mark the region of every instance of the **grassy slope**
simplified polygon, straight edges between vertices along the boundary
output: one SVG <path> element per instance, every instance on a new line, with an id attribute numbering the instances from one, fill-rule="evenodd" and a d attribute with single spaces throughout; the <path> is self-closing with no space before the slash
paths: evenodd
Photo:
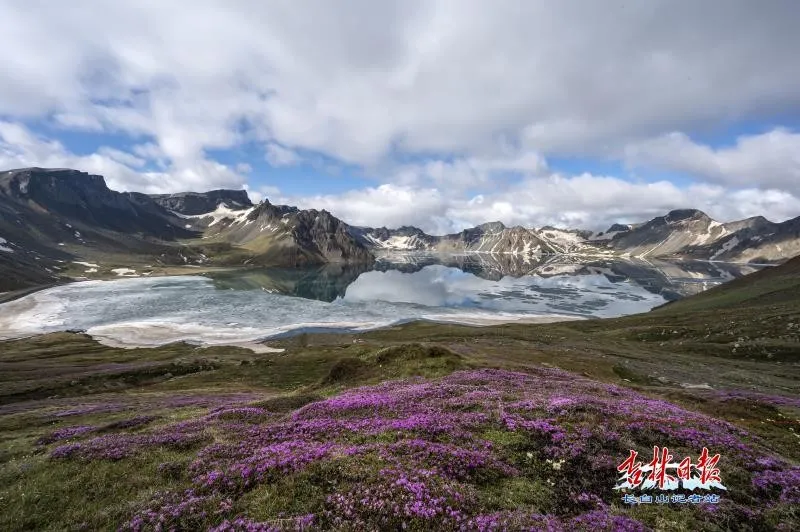
<path id="1" fill-rule="evenodd" d="M 58 334 L 0 344 L 0 528 L 7 530 L 38 529 L 113 529 L 150 501 L 157 490 L 180 491 L 192 484 L 183 471 L 199 448 L 175 449 L 164 445 L 119 461 L 52 460 L 47 454 L 58 444 L 37 445 L 36 440 L 61 427 L 91 425 L 104 434 L 135 434 L 185 419 L 195 419 L 217 406 L 248 404 L 269 408 L 280 419 L 303 404 L 357 386 L 416 375 L 437 378 L 459 369 L 489 367 L 526 371 L 555 366 L 596 381 L 612 383 L 726 420 L 756 435 L 772 453 L 795 465 L 800 459 L 798 409 L 787 404 L 800 398 L 800 262 L 796 260 L 646 314 L 617 319 L 542 325 L 510 325 L 480 328 L 420 323 L 358 335 L 306 335 L 273 343 L 287 350 L 284 354 L 259 355 L 237 348 L 198 349 L 181 343 L 156 349 L 122 350 L 102 346 L 82 335 Z M 322 467 L 265 483 L 235 501 L 235 511 L 274 521 L 280 514 L 299 515 L 318 508 L 324 498 L 320 487 L 348 475 Z M 487 508 L 545 508 L 553 494 L 537 480 L 540 468 L 522 476 L 479 483 L 479 497 Z M 666 509 L 658 515 L 636 515 L 655 529 L 714 528 L 691 521 L 688 516 Z M 525 444 L 515 433 L 491 431 L 484 436 L 510 454 Z M 154 417 L 141 427 L 124 429 L 112 424 L 145 415 Z M 770 513 L 760 527 L 798 518 L 782 511 Z M 746 517 L 717 529 L 748 529 Z M 371 468 L 368 461 L 348 463 L 347 469 Z M 747 393 L 737 398 L 722 393 L 724 389 Z M 220 427 L 210 430 L 224 441 Z M 709 384 L 713 390 L 686 386 Z"/>
<path id="2" fill-rule="evenodd" d="M 660 314 L 672 314 L 681 312 L 702 311 L 710 311 L 729 308 L 735 305 L 745 305 L 752 308 L 757 308 L 771 304 L 796 303 L 800 296 L 800 256 L 778 266 L 761 270 L 752 274 L 713 288 L 694 297 L 670 303 L 655 311 Z"/>

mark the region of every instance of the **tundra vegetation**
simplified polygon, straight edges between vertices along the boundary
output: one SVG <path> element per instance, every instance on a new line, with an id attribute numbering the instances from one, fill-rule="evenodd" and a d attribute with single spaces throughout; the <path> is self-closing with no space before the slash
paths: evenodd
<path id="1" fill-rule="evenodd" d="M 307 335 L 269 343 L 285 352 L 261 354 L 237 347 L 200 348 L 180 343 L 155 348 L 126 350 L 107 347 L 80 333 L 59 333 L 0 343 L 0 527 L 4 530 L 479 530 L 800 530 L 800 265 L 793 261 L 641 315 L 611 320 L 479 327 L 418 323 L 356 335 Z M 620 475 L 617 468 L 633 448 L 647 462 L 654 446 L 667 446 L 676 457 L 697 456 L 703 447 L 722 455 L 718 466 L 726 491 L 718 490 L 720 504 L 625 505 L 615 487 Z"/>

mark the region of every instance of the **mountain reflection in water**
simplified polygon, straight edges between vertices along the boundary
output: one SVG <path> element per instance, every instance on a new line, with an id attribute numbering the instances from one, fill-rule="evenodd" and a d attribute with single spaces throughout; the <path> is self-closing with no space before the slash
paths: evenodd
<path id="1" fill-rule="evenodd" d="M 77 329 L 111 345 L 148 346 L 180 341 L 209 345 L 246 343 L 309 331 L 364 331 L 417 320 L 456 323 L 481 324 L 537 320 L 614 317 L 647 311 L 670 300 L 694 293 L 752 271 L 752 267 L 695 262 L 655 263 L 640 261 L 570 261 L 561 256 L 535 262 L 508 255 L 478 255 L 442 256 L 409 254 L 384 256 L 371 265 L 333 264 L 311 269 L 242 269 L 188 276 L 127 278 L 108 281 L 88 281 L 52 287 L 0 306 L 0 339 Z"/>
<path id="2" fill-rule="evenodd" d="M 425 269 L 432 266 L 442 266 L 456 269 L 481 279 L 498 282 L 506 278 L 517 279 L 529 277 L 534 279 L 571 278 L 586 276 L 602 276 L 611 283 L 632 283 L 669 301 L 695 294 L 722 283 L 756 271 L 760 266 L 694 261 L 669 262 L 658 261 L 605 259 L 589 260 L 583 258 L 559 256 L 536 259 L 515 255 L 485 254 L 439 255 L 423 253 L 398 253 L 380 255 L 374 264 L 329 264 L 314 268 L 269 268 L 215 272 L 206 274 L 220 290 L 263 290 L 268 292 L 330 302 L 340 299 L 353 300 L 360 297 L 357 292 L 363 292 L 367 283 L 381 285 L 372 289 L 373 295 L 380 295 L 382 300 L 424 304 L 422 300 L 433 298 L 429 303 L 437 305 L 447 301 L 440 296 L 434 298 L 438 277 Z M 549 290 L 564 297 L 563 288 L 539 286 L 539 292 L 546 294 Z M 412 286 L 421 286 L 422 290 L 412 290 Z M 376 272 L 389 274 L 380 277 Z M 598 290 L 609 289 L 601 285 Z"/>

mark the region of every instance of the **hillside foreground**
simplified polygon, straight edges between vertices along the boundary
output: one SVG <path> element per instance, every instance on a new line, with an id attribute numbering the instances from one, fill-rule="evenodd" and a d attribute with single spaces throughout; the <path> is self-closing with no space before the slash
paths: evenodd
<path id="1" fill-rule="evenodd" d="M 473 327 L 419 323 L 357 335 L 304 335 L 269 343 L 285 352 L 262 354 L 234 347 L 198 348 L 184 344 L 129 350 L 104 347 L 83 334 L 61 333 L 0 343 L 0 527 L 4 530 L 648 530 L 798 530 L 800 524 L 800 264 L 797 259 L 645 314 L 617 319 L 537 325 Z M 697 457 L 704 446 L 722 456 L 717 466 L 726 490 L 714 489 L 719 504 L 624 504 L 617 467 L 634 449 L 647 464 L 655 446 L 666 447 L 677 457 Z"/>

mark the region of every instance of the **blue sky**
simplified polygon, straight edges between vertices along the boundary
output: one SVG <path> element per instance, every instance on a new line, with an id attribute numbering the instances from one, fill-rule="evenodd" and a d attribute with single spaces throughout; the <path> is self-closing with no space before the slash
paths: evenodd
<path id="1" fill-rule="evenodd" d="M 206 157 L 233 168 L 240 164 L 248 164 L 248 186 L 254 190 L 274 188 L 289 196 L 299 196 L 319 194 L 338 194 L 380 184 L 381 172 L 345 163 L 319 153 L 298 151 L 302 160 L 293 165 L 273 165 L 267 160 L 263 146 L 256 142 L 247 142 L 229 149 L 212 149 L 205 152 Z M 616 176 L 629 181 L 644 181 L 649 182 L 665 180 L 684 187 L 696 180 L 691 174 L 654 168 L 644 168 L 629 171 L 622 160 L 601 156 L 590 156 L 551 157 L 546 161 L 552 171 L 569 175 L 588 173 L 595 175 Z M 127 152 L 131 151 L 143 139 L 134 139 L 122 133 L 67 130 L 45 122 L 29 124 L 30 131 L 43 137 L 58 139 L 68 151 L 80 156 L 90 156 L 104 146 Z M 714 148 L 732 146 L 739 135 L 760 134 L 765 131 L 764 126 L 746 125 L 737 130 L 728 130 L 704 137 L 701 141 Z M 432 158 L 423 156 L 401 156 L 399 162 L 407 164 L 423 164 Z M 522 180 L 522 174 L 511 172 L 497 178 L 512 184 Z M 144 168 L 153 171 L 160 170 L 156 165 L 152 164 Z M 477 194 L 481 192 L 481 188 L 472 188 L 467 193 Z M 439 156 L 436 160 L 453 160 L 453 156 Z"/>
<path id="2" fill-rule="evenodd" d="M 777 221 L 800 216 L 800 69 L 796 68 L 800 3 L 776 2 L 760 5 L 743 0 L 657 1 L 616 6 L 584 0 L 557 2 L 403 0 L 266 3 L 247 0 L 100 3 L 85 0 L 39 8 L 34 3 L 13 0 L 0 6 L 1 60 L 6 77 L 0 88 L 0 167 L 66 166 L 104 175 L 112 188 L 156 193 L 245 187 L 254 199 L 327 209 L 351 223 L 376 226 L 414 224 L 433 232 L 455 231 L 490 220 L 520 225 L 601 228 L 613 222 L 644 220 L 673 208 L 697 207 L 724 221 L 762 213 Z"/>

